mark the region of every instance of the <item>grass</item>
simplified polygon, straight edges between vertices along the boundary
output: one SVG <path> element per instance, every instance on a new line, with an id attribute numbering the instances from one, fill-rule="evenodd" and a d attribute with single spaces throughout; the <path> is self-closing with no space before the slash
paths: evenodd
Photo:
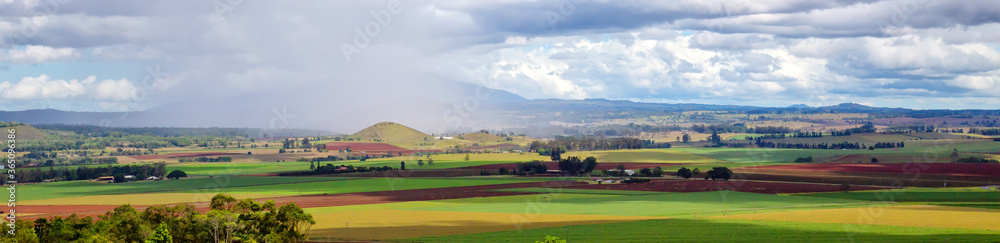
<path id="1" fill-rule="evenodd" d="M 854 200 L 803 197 L 723 191 L 710 192 L 678 193 L 661 193 L 646 195 L 630 195 L 589 198 L 562 198 L 557 193 L 545 198 L 538 198 L 534 200 L 517 202 L 502 202 L 486 204 L 477 204 L 455 205 L 421 208 L 416 210 L 514 213 L 525 213 L 526 208 L 536 207 L 531 212 L 541 214 L 578 214 L 601 215 L 636 216 L 668 216 L 672 217 L 689 216 L 699 213 L 727 210 L 804 205 L 809 205 L 859 202 Z"/>
<path id="2" fill-rule="evenodd" d="M 266 192 L 300 194 L 331 194 L 365 192 L 421 189 L 468 186 L 489 185 L 538 181 L 527 179 L 509 179 L 503 178 L 489 179 L 485 178 L 473 179 L 448 179 L 426 178 L 372 178 L 370 179 L 346 180 L 311 182 L 305 183 L 255 186 L 234 188 L 228 188 L 224 191 L 231 192 Z"/>
<path id="3" fill-rule="evenodd" d="M 502 230 L 519 230 L 548 227 L 584 224 L 593 224 L 651 219 L 652 217 L 590 215 L 534 215 L 527 217 L 514 213 L 447 212 L 382 209 L 374 210 L 348 211 L 315 214 L 316 225 L 312 226 L 310 230 L 309 239 L 319 241 L 355 241 L 397 239 L 404 238 L 475 233 Z"/>
<path id="4" fill-rule="evenodd" d="M 556 236 L 571 242 L 728 242 L 732 241 L 741 242 L 987 242 L 996 241 L 1000 236 L 1000 232 L 983 230 L 911 227 L 855 224 L 817 223 L 715 219 L 661 219 L 616 223 L 557 227 L 435 237 L 411 238 L 402 241 L 424 242 L 531 242 L 544 239 L 546 235 Z"/>
<path id="5" fill-rule="evenodd" d="M 963 207 L 978 208 L 985 209 L 1000 210 L 1000 203 L 992 202 L 994 203 L 931 203 L 931 205 L 947 206 L 952 207 Z"/>
<path id="6" fill-rule="evenodd" d="M 202 190 L 214 190 L 218 189 L 265 185 L 274 186 L 300 185 L 295 183 L 342 180 L 340 178 L 320 177 L 260 177 L 238 176 L 222 176 L 211 178 L 192 178 L 176 180 L 148 181 L 141 181 L 126 183 L 103 183 L 87 181 L 74 181 L 43 183 L 18 186 L 18 200 L 30 200 L 49 199 L 84 196 L 163 192 L 186 192 Z"/>
<path id="7" fill-rule="evenodd" d="M 207 192 L 191 192 L 189 193 L 151 193 L 129 194 L 103 195 L 74 197 L 34 200 L 20 202 L 19 205 L 120 205 L 124 204 L 137 205 L 148 205 L 171 204 L 202 202 L 208 202 L 217 193 Z M 238 199 L 252 198 L 256 199 L 265 198 L 286 196 L 286 194 L 265 193 L 261 192 L 255 192 L 253 193 L 232 193 L 231 195 Z"/>
<path id="8" fill-rule="evenodd" d="M 994 230 L 1000 230 L 1000 211 L 968 207 L 953 207 L 929 205 L 908 205 L 904 206 L 831 209 L 800 211 L 772 212 L 765 213 L 722 216 L 715 216 L 721 218 L 797 222 L 866 224 L 943 228 L 956 228 Z"/>
<path id="9" fill-rule="evenodd" d="M 248 175 L 255 174 L 276 173 L 294 171 L 302 171 L 309 170 L 308 162 L 278 162 L 256 163 L 193 163 L 167 164 L 167 171 L 177 170 L 181 170 L 185 172 L 190 176 L 229 175 Z"/>
<path id="10" fill-rule="evenodd" d="M 841 192 L 818 193 L 798 194 L 796 195 L 801 196 L 872 201 L 916 202 L 995 202 L 1000 201 L 1000 192 L 993 190 L 971 189 L 914 188 L 908 189 L 882 190 L 877 191 Z"/>

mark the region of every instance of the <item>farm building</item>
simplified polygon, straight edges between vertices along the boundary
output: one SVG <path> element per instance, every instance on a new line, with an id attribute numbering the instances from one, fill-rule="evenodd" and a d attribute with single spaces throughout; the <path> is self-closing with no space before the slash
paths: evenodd
<path id="1" fill-rule="evenodd" d="M 114 181 L 114 177 L 112 176 L 103 176 L 105 177 L 100 177 L 95 180 L 97 181 Z"/>

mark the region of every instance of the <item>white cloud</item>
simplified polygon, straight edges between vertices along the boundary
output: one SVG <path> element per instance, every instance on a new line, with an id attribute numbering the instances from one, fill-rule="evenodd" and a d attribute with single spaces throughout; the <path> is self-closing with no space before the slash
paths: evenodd
<path id="1" fill-rule="evenodd" d="M 94 100 L 114 101 L 124 101 L 132 99 L 137 96 L 138 88 L 126 79 L 120 79 L 118 80 L 104 80 L 91 87 Z"/>
<path id="2" fill-rule="evenodd" d="M 80 59 L 80 53 L 72 48 L 56 48 L 45 46 L 28 45 L 21 49 L 15 48 L 4 51 L 0 51 L 0 62 L 26 64 L 52 62 L 57 62 L 74 61 Z"/>
<path id="3" fill-rule="evenodd" d="M 97 81 L 97 76 L 89 76 L 82 80 L 73 79 L 71 80 L 53 79 L 47 75 L 41 75 L 37 77 L 24 77 L 20 81 L 16 82 L 5 81 L 0 84 L 0 92 L 3 100 L 40 100 L 45 101 L 82 99 L 100 101 L 126 101 L 134 98 L 139 89 L 131 82 L 126 79 Z"/>

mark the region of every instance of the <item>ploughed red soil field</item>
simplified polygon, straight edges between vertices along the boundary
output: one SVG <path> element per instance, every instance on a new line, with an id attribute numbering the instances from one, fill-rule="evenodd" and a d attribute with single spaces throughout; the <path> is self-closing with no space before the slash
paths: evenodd
<path id="1" fill-rule="evenodd" d="M 388 152 L 399 153 L 406 155 L 417 153 L 430 152 L 443 152 L 439 150 L 411 150 L 384 143 L 359 143 L 339 142 L 325 143 L 325 145 L 327 150 L 345 150 L 350 149 L 353 155 L 376 154 L 383 154 Z"/>
<path id="2" fill-rule="evenodd" d="M 915 174 L 953 175 L 960 176 L 1000 176 L 1000 164 L 972 163 L 873 163 L 855 164 L 821 163 L 819 164 L 803 164 L 745 167 L 739 169 L 748 171 L 759 170 L 787 170 L 810 171 L 842 172 L 847 173 L 855 172 L 872 173 L 892 173 Z"/>
<path id="3" fill-rule="evenodd" d="M 594 171 L 616 169 L 618 165 L 624 165 L 626 169 L 633 170 L 644 168 L 652 168 L 658 166 L 664 167 L 667 166 L 690 165 L 686 163 L 672 163 L 668 164 L 660 163 L 644 163 L 628 162 L 616 163 L 609 162 L 605 163 L 598 163 Z M 505 168 L 509 170 L 517 167 L 517 163 L 507 163 L 505 164 L 494 164 L 465 167 L 457 168 L 460 169 L 468 169 L 491 170 L 497 170 L 501 168 Z M 547 168 L 554 169 L 558 168 L 558 162 L 544 162 Z"/>
<path id="4" fill-rule="evenodd" d="M 752 181 L 735 180 L 725 181 L 717 181 L 698 179 L 690 179 L 688 180 L 653 180 L 649 183 L 629 184 L 594 184 L 571 186 L 565 188 L 586 189 L 629 190 L 644 191 L 675 192 L 698 192 L 727 190 L 734 191 L 771 194 L 784 193 L 830 192 L 838 191 L 842 191 L 841 185 L 805 183 L 795 183 Z M 858 186 L 852 186 L 850 190 L 868 190 L 889 189 L 884 187 Z"/>
<path id="5" fill-rule="evenodd" d="M 136 159 L 140 160 L 159 159 L 174 158 L 193 157 L 202 157 L 213 156 L 236 155 L 241 155 L 247 153 L 238 153 L 216 152 L 202 152 L 200 153 L 178 153 L 158 155 L 138 155 L 128 156 Z"/>

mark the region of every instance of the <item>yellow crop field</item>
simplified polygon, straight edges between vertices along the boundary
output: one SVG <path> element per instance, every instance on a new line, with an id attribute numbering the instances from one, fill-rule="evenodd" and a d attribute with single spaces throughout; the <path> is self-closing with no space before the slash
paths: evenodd
<path id="1" fill-rule="evenodd" d="M 430 236 L 437 236 L 526 229 L 572 225 L 608 223 L 652 219 L 660 219 L 664 217 L 614 216 L 590 215 L 530 214 L 429 211 L 378 209 L 374 210 L 346 211 L 316 214 L 312 215 L 317 223 L 309 232 L 309 238 L 313 240 L 380 240 Z"/>
<path id="2" fill-rule="evenodd" d="M 600 151 L 575 151 L 564 154 L 563 157 L 570 156 L 578 156 L 582 158 L 590 156 L 596 157 L 598 162 L 635 162 L 658 163 L 709 163 L 718 162 L 720 161 L 706 156 L 693 154 L 688 152 L 666 149 L 638 149 L 636 150 L 622 150 Z"/>
<path id="3" fill-rule="evenodd" d="M 909 205 L 907 206 L 879 207 L 872 207 L 797 211 L 721 216 L 715 218 L 761 220 L 799 222 L 833 223 L 884 225 L 922 227 L 1000 230 L 1000 210 L 960 207 L 956 207 L 925 205 Z"/>
<path id="4" fill-rule="evenodd" d="M 19 202 L 19 205 L 120 205 L 124 204 L 139 205 L 152 205 L 203 202 L 208 202 L 218 192 L 208 192 L 204 193 L 154 193 L 132 194 L 109 195 L 87 196 L 64 198 L 33 200 Z M 238 199 L 252 198 L 257 199 L 264 198 L 288 196 L 293 194 L 266 192 L 252 192 L 248 193 L 228 193 Z"/>

